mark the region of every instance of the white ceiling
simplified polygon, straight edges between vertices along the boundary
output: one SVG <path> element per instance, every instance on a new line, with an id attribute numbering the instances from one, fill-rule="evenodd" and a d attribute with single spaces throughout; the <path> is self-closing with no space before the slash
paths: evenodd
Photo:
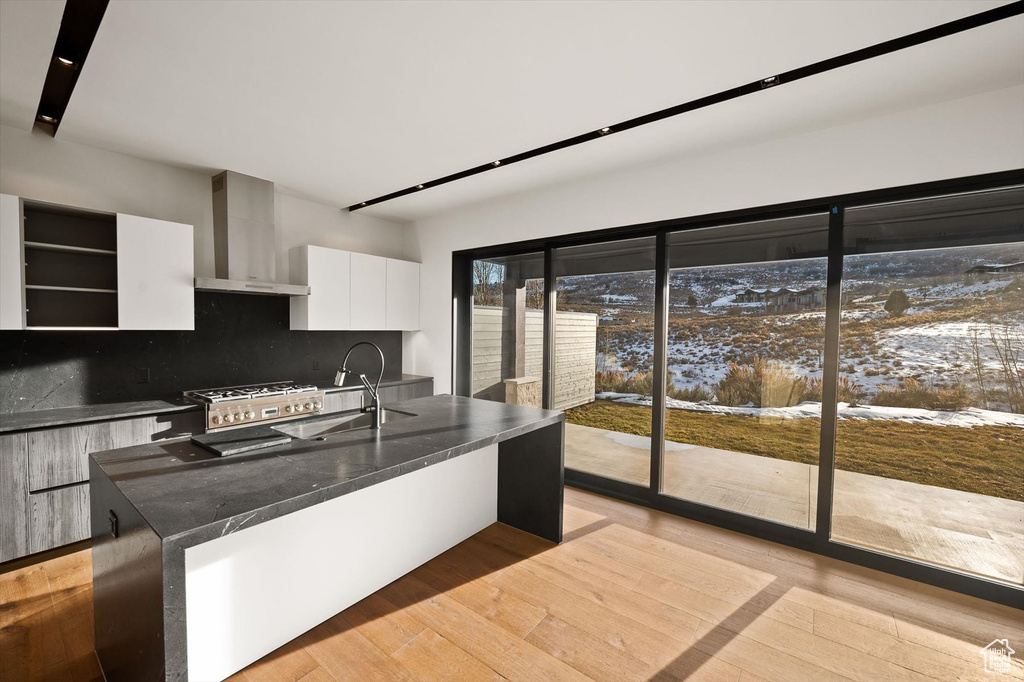
<path id="1" fill-rule="evenodd" d="M 779 2 L 370 2 L 112 0 L 57 137 L 206 172 L 228 169 L 268 179 L 293 192 L 337 206 L 344 206 L 554 141 L 1003 4 L 984 0 Z M 377 215 L 410 219 L 465 203 L 661 158 L 792 134 L 1024 83 L 1024 21 L 1021 17 L 498 170 L 366 210 Z M 30 129 L 63 5 L 60 1 L 0 0 L 0 123 Z"/>

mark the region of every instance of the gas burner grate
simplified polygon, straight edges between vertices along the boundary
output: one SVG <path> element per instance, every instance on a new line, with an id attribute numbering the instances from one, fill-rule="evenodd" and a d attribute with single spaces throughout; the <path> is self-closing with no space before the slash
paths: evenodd
<path id="1" fill-rule="evenodd" d="M 184 398 L 195 402 L 216 403 L 238 400 L 261 398 L 307 393 L 313 393 L 319 390 L 317 386 L 309 384 L 296 384 L 292 382 L 272 382 L 274 383 L 259 384 L 187 391 L 183 393 Z"/>

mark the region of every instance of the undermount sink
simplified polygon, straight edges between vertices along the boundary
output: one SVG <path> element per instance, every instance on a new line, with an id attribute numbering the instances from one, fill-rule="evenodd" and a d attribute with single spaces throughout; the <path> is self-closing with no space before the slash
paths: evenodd
<path id="1" fill-rule="evenodd" d="M 372 415 L 359 411 L 353 411 L 317 418 L 313 418 L 271 427 L 275 430 L 295 438 L 309 440 L 325 439 L 330 436 L 358 429 L 367 429 L 371 426 Z M 416 416 L 412 413 L 383 408 L 382 413 L 382 423 L 386 424 Z"/>

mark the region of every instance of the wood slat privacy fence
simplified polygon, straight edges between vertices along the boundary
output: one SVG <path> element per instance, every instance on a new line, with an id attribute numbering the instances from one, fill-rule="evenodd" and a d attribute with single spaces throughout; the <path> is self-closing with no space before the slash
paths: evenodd
<path id="1" fill-rule="evenodd" d="M 553 409 L 566 409 L 593 401 L 595 390 L 597 315 L 590 313 L 556 312 L 555 392 Z M 503 378 L 501 374 L 501 351 L 502 311 L 501 307 L 475 306 L 473 316 L 473 396 L 498 398 L 504 395 Z M 527 309 L 526 316 L 525 352 L 525 372 L 527 376 L 541 377 L 543 350 L 543 310 Z"/>

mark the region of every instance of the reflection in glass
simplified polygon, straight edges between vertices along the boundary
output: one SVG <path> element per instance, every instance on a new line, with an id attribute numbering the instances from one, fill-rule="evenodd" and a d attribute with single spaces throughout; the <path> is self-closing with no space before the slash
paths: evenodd
<path id="1" fill-rule="evenodd" d="M 649 485 L 651 454 L 650 443 L 654 313 L 654 238 L 646 238 L 559 249 L 555 252 L 557 307 L 555 331 L 554 409 L 566 409 L 565 467 L 643 486 Z"/>
<path id="2" fill-rule="evenodd" d="M 840 359 L 840 380 L 859 388 L 857 397 L 840 403 L 837 428 L 832 539 L 1017 584 L 1024 582 L 1024 192 L 1019 188 L 852 209 L 846 213 L 844 275 Z"/>

